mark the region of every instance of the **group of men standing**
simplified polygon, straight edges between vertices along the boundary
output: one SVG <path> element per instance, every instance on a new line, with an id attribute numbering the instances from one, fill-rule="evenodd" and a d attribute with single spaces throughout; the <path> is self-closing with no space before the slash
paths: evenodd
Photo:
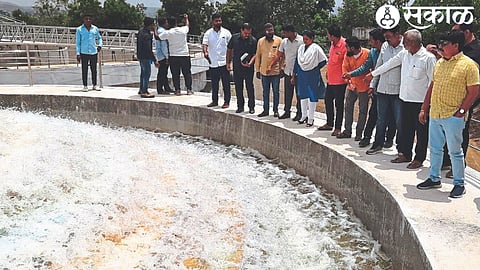
<path id="1" fill-rule="evenodd" d="M 224 94 L 223 109 L 229 108 L 231 99 L 230 72 L 233 71 L 237 105 L 236 113 L 245 112 L 244 85 L 247 91 L 249 114 L 255 114 L 254 73 L 261 80 L 263 99 L 263 110 L 257 117 L 269 116 L 270 110 L 270 90 L 273 90 L 273 116 L 282 119 L 290 118 L 294 92 L 297 96 L 296 115 L 293 119 L 301 124 L 307 122 L 307 127 L 313 126 L 313 120 L 306 117 L 307 105 L 302 107 L 297 87 L 302 85 L 309 89 L 300 89 L 313 105 L 318 98 L 324 98 L 327 120 L 318 130 L 333 131 L 331 135 L 339 139 L 351 138 L 354 107 L 358 99 L 359 110 L 355 138 L 360 147 L 368 147 L 375 127 L 374 143 L 365 153 L 371 155 L 393 146 L 395 136 L 398 154 L 391 163 L 408 163 L 407 168 L 414 169 L 422 167 L 430 143 L 431 163 L 429 178 L 416 186 L 420 189 L 440 188 L 440 168 L 452 167 L 446 176 L 453 178 L 454 185 L 449 197 L 461 197 L 465 192 L 465 157 L 468 149 L 469 127 L 473 109 L 478 103 L 480 82 L 479 78 L 480 42 L 475 37 L 471 25 L 455 25 L 451 31 L 442 35 L 438 45 L 423 46 L 421 33 L 416 28 L 401 34 L 398 29 L 375 29 L 369 32 L 370 50 L 362 47 L 356 37 L 344 38 L 339 27 L 334 25 L 327 28 L 327 37 L 331 43 L 328 56 L 326 90 L 319 71 L 327 62 L 322 49 L 318 46 L 311 46 L 314 37 L 312 31 L 305 31 L 302 38 L 291 24 L 284 24 L 281 29 L 283 39 L 275 35 L 274 26 L 268 22 L 264 26 L 264 36 L 258 40 L 252 36 L 252 27 L 247 22 L 241 26 L 240 32 L 232 35 L 229 30 L 223 27 L 221 15 L 215 13 L 212 17 L 212 27 L 205 32 L 202 43 L 204 57 L 208 61 L 212 84 L 212 101 L 207 107 L 219 106 L 218 96 L 221 80 Z M 180 70 L 184 76 L 188 95 L 193 94 L 190 58 L 187 43 L 187 34 L 189 30 L 188 16 L 184 15 L 185 26 L 178 27 L 175 19 L 158 19 L 159 28 L 155 28 L 153 19 L 145 18 L 143 28 L 138 32 L 137 55 L 141 68 L 139 93 L 141 97 L 154 97 L 148 91 L 151 63 L 158 67 L 157 82 L 157 93 L 162 94 L 174 93 L 180 96 Z M 96 90 L 96 55 L 102 44 L 98 29 L 91 24 L 91 18 L 85 17 L 83 25 L 77 29 L 77 59 L 82 62 L 82 77 L 84 86 L 87 90 L 86 74 L 88 61 L 92 69 L 93 90 Z M 299 72 L 313 71 L 320 79 L 305 83 L 296 81 Z M 284 114 L 279 114 L 279 84 L 284 77 Z M 170 89 L 167 78 L 167 70 L 170 65 L 175 90 Z M 157 55 L 153 55 L 152 42 L 155 37 Z M 98 39 L 98 46 L 91 46 L 91 40 Z M 313 118 L 312 108 L 308 108 L 308 115 Z M 342 126 L 345 113 L 344 131 Z"/>

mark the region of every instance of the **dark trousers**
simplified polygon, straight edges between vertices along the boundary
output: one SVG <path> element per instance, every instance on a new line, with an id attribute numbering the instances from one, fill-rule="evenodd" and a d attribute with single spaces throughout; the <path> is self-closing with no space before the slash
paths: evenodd
<path id="1" fill-rule="evenodd" d="M 255 97 L 253 81 L 254 73 L 254 68 L 246 68 L 242 66 L 234 66 L 234 78 L 237 101 L 238 108 L 244 108 L 244 96 L 243 92 L 244 86 L 244 82 L 246 87 L 248 99 L 248 105 L 249 109 L 254 109 L 255 105 Z"/>
<path id="2" fill-rule="evenodd" d="M 346 88 L 347 84 L 337 85 L 333 85 L 327 84 L 325 96 L 325 106 L 327 118 L 327 125 L 334 127 L 336 129 L 341 129 L 343 120 L 344 108 L 344 101 Z M 335 106 L 333 105 L 335 101 Z M 336 118 L 334 117 L 336 113 Z"/>
<path id="3" fill-rule="evenodd" d="M 169 64 L 167 60 L 168 59 L 164 59 L 160 61 L 159 60 L 159 64 L 157 76 L 157 92 L 159 93 L 165 91 L 171 90 L 169 85 L 168 83 L 168 79 L 167 77 Z"/>
<path id="4" fill-rule="evenodd" d="M 479 105 L 480 101 L 480 99 L 477 99 L 471 107 L 468 114 L 467 121 L 465 122 L 465 126 L 462 132 L 463 141 L 462 142 L 462 149 L 464 154 L 465 162 L 466 160 L 466 156 L 469 144 L 469 129 L 472 116 L 474 108 Z M 447 144 L 445 144 L 444 149 L 443 161 L 442 166 L 451 166 L 451 162 L 450 157 L 448 153 L 448 149 Z"/>
<path id="5" fill-rule="evenodd" d="M 297 114 L 301 114 L 301 105 L 296 86 L 291 84 L 291 80 L 292 76 L 285 75 L 284 80 L 284 111 L 286 112 L 290 112 L 292 104 L 293 98 L 294 93 L 296 93 L 297 100 L 296 104 L 296 108 Z"/>
<path id="6" fill-rule="evenodd" d="M 220 66 L 222 67 L 210 68 L 210 73 L 212 84 L 212 99 L 213 103 L 218 103 L 219 83 L 221 78 L 224 95 L 224 103 L 229 104 L 230 102 L 231 97 L 230 80 L 230 74 L 227 69 L 226 66 Z"/>
<path id="7" fill-rule="evenodd" d="M 375 94 L 373 95 L 372 96 L 372 103 L 369 110 L 367 123 L 364 130 L 364 134 L 363 137 L 369 139 L 371 139 L 378 117 L 377 106 L 377 95 Z M 387 141 L 392 141 L 395 136 L 396 130 L 396 128 L 394 124 L 393 115 L 391 116 L 387 123 L 386 139 L 385 137 L 386 142 Z"/>
<path id="8" fill-rule="evenodd" d="M 418 161 L 423 162 L 426 158 L 428 143 L 428 123 L 422 125 L 418 120 L 418 115 L 421 109 L 422 103 L 406 102 L 402 101 L 401 126 L 399 136 L 399 140 L 398 151 L 404 155 L 408 159 L 412 159 L 412 152 L 414 140 L 416 135 L 415 155 L 414 159 Z"/>
<path id="9" fill-rule="evenodd" d="M 191 65 L 191 61 L 189 56 L 170 56 L 169 60 L 171 73 L 172 73 L 172 78 L 174 87 L 176 91 L 180 91 L 180 71 L 181 71 L 184 77 L 185 83 L 187 90 L 192 90 L 192 84 Z"/>
<path id="10" fill-rule="evenodd" d="M 88 68 L 90 64 L 90 68 L 92 77 L 92 83 L 93 85 L 97 85 L 97 54 L 89 55 L 91 54 L 80 54 L 81 58 L 82 77 L 82 81 L 84 86 L 87 86 Z"/>
<path id="11" fill-rule="evenodd" d="M 359 93 L 355 90 L 348 90 L 346 94 L 345 105 L 345 128 L 344 132 L 349 135 L 352 135 L 352 127 L 354 111 L 354 106 L 358 98 L 358 104 L 359 110 L 357 123 L 356 128 L 356 137 L 361 137 L 364 129 L 367 117 L 369 98 L 367 92 L 363 92 Z"/>

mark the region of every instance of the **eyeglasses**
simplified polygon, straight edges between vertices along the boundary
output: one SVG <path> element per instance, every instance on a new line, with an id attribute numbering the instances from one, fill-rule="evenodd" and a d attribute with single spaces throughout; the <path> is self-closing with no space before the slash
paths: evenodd
<path id="1" fill-rule="evenodd" d="M 450 41 L 444 40 L 440 40 L 438 44 L 440 46 L 445 46 L 451 43 Z"/>

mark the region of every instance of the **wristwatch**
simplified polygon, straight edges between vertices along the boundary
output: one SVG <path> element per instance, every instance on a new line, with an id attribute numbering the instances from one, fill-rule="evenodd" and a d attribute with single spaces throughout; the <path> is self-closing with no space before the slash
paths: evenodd
<path id="1" fill-rule="evenodd" d="M 457 111 L 461 114 L 464 115 L 465 114 L 465 110 L 462 108 L 461 108 Z"/>

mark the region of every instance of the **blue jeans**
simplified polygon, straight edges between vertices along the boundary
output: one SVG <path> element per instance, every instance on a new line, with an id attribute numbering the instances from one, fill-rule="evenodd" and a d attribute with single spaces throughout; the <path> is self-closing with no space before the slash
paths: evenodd
<path id="1" fill-rule="evenodd" d="M 279 97 L 279 96 L 280 75 L 266 76 L 261 75 L 261 77 L 263 92 L 263 109 L 265 112 L 269 112 L 269 110 L 270 85 L 272 86 L 273 94 L 273 111 L 278 113 Z"/>
<path id="2" fill-rule="evenodd" d="M 463 185 L 465 176 L 464 153 L 463 155 L 462 144 L 463 140 L 462 133 L 465 123 L 465 119 L 452 116 L 448 118 L 434 119 L 430 118 L 429 126 L 430 158 L 431 167 L 430 168 L 430 179 L 435 182 L 441 180 L 440 173 L 442 164 L 444 144 L 447 143 L 450 158 L 452 162 L 452 170 L 454 179 L 453 182 L 454 185 Z"/>
<path id="3" fill-rule="evenodd" d="M 149 82 L 151 73 L 151 60 L 149 59 L 139 59 L 141 69 L 140 78 L 140 93 L 147 93 L 148 91 Z"/>
<path id="4" fill-rule="evenodd" d="M 393 117 L 395 125 L 397 129 L 397 136 L 396 141 L 398 146 L 398 134 L 400 134 L 401 124 L 401 111 L 402 105 L 399 95 L 392 95 L 377 93 L 377 112 L 378 116 L 376 125 L 376 129 L 374 146 L 383 146 L 385 141 L 385 135 L 386 129 L 389 123 L 389 117 Z"/>

